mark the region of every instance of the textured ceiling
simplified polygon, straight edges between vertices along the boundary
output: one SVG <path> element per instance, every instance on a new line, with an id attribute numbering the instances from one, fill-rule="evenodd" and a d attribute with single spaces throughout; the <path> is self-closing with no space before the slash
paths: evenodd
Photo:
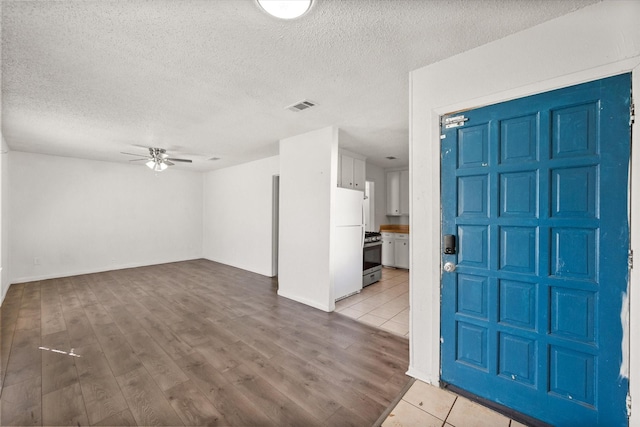
<path id="1" fill-rule="evenodd" d="M 340 146 L 367 156 L 369 162 L 384 167 L 408 165 L 409 72 L 451 56 L 575 10 L 598 0 L 315 0 L 310 12 L 298 20 L 282 21 L 266 15 L 253 0 L 2 1 L 2 134 L 12 150 L 122 162 L 130 160 L 119 151 L 146 152 L 135 145 L 165 147 L 174 154 L 194 159 L 194 164 L 175 167 L 194 170 L 210 170 L 278 154 L 278 140 L 334 124 L 343 130 Z M 284 108 L 305 98 L 318 103 L 317 107 L 296 114 Z M 222 160 L 209 161 L 214 155 Z"/>

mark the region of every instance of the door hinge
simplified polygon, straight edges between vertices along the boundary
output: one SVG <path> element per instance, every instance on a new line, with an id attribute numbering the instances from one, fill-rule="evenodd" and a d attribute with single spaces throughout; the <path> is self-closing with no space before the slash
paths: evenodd
<path id="1" fill-rule="evenodd" d="M 633 250 L 629 250 L 628 261 L 628 265 L 629 269 L 632 269 L 633 267 Z"/>
<path id="2" fill-rule="evenodd" d="M 630 122 L 629 124 L 630 126 L 634 124 L 635 122 L 635 105 L 632 100 L 630 104 Z"/>
<path id="3" fill-rule="evenodd" d="M 626 399 L 626 403 L 627 417 L 630 417 L 631 415 L 631 405 L 632 407 L 631 401 L 631 397 L 629 393 L 627 393 Z"/>

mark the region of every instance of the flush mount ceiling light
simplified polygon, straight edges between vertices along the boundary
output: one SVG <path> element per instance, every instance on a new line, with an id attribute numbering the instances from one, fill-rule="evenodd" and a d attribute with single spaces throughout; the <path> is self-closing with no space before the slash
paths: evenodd
<path id="1" fill-rule="evenodd" d="M 266 12 L 275 17 L 282 19 L 294 19 L 300 17 L 308 11 L 313 0 L 257 0 L 258 5 Z"/>

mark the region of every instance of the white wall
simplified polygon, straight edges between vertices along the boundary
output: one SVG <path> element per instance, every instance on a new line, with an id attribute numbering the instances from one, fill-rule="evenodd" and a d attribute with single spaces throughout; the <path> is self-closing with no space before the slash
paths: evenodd
<path id="1" fill-rule="evenodd" d="M 272 176 L 279 174 L 279 155 L 269 158 L 247 163 L 237 166 L 218 170 L 204 174 L 204 183 L 203 254 L 204 258 L 272 277 Z"/>
<path id="2" fill-rule="evenodd" d="M 375 182 L 374 191 L 375 215 L 374 230 L 379 232 L 380 224 L 387 224 L 386 209 L 386 177 L 384 169 L 378 166 L 367 163 L 366 168 L 366 180 Z"/>
<path id="3" fill-rule="evenodd" d="M 399 225 L 406 225 L 410 224 L 410 217 L 405 215 L 406 216 L 386 216 L 386 224 Z"/>
<path id="4" fill-rule="evenodd" d="M 286 139 L 280 140 L 280 183 L 279 284 L 278 294 L 325 311 L 333 311 L 335 304 L 332 300 L 332 288 L 330 276 L 330 258 L 331 208 L 337 182 L 338 152 L 338 130 L 333 126 Z"/>
<path id="5" fill-rule="evenodd" d="M 442 114 L 503 101 L 633 70 L 640 62 L 640 2 L 626 1 L 605 1 L 421 69 L 411 72 L 410 160 L 412 187 L 411 214 L 411 328 L 410 375 L 436 384 L 439 380 L 440 294 L 440 204 L 436 202 L 440 199 L 440 162 L 438 117 Z M 631 395 L 640 400 L 640 375 L 640 341 L 631 336 Z M 638 211 L 640 198 L 639 167 L 633 171 L 633 190 L 634 210 Z M 631 325 L 640 322 L 640 310 L 634 308 L 639 297 L 631 293 Z M 640 425 L 640 411 L 634 409 L 630 425 Z M 633 230 L 640 230 L 640 216 L 636 212 L 631 225 Z M 631 242 L 639 254 L 637 231 Z M 636 89 L 640 87 L 637 67 L 634 78 Z M 632 277 L 631 287 L 640 286 L 638 279 Z M 636 141 L 639 129 L 635 123 Z"/>
<path id="6" fill-rule="evenodd" d="M 9 259 L 12 283 L 130 267 L 198 258 L 202 256 L 202 174 L 172 169 L 161 173 L 154 173 L 142 165 L 130 165 L 75 159 L 13 151 L 9 153 L 9 179 L 11 183 L 9 194 L 9 214 L 11 221 L 11 232 L 9 238 Z"/>
<path id="7" fill-rule="evenodd" d="M 9 203 L 8 199 L 9 195 L 9 149 L 3 137 L 1 138 L 0 155 L 0 306 L 3 301 L 10 284 L 9 245 Z"/>
<path id="8" fill-rule="evenodd" d="M 4 154 L 0 154 L 0 307 L 3 302 L 10 284 L 8 278 L 8 215 L 6 212 L 8 205 L 7 199 L 8 197 L 8 179 L 6 175 L 8 174 L 8 155 Z M 2 114 L 0 114 L 0 140 L 1 144 L 0 149 L 0 153 L 8 153 L 8 147 L 1 132 L 2 126 Z M 2 67 L 0 67 L 0 81 L 2 81 Z M 0 1 L 0 17 L 2 14 L 2 4 Z M 0 18 L 0 33 L 1 35 L 2 20 Z M 2 55 L 2 48 L 0 43 L 0 58 Z"/>

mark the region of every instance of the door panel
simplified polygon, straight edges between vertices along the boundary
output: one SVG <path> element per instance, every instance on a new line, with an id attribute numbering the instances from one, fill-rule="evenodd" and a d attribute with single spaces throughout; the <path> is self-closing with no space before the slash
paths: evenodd
<path id="1" fill-rule="evenodd" d="M 629 242 L 627 207 L 630 130 L 629 125 L 630 79 L 626 74 L 465 112 L 465 125 L 442 130 L 442 234 L 457 234 L 457 253 L 443 255 L 441 261 L 456 264 L 455 272 L 442 272 L 442 381 L 554 425 L 626 425 L 627 379 L 619 376 L 622 359 L 622 329 L 620 314 L 627 287 L 627 261 Z"/>

